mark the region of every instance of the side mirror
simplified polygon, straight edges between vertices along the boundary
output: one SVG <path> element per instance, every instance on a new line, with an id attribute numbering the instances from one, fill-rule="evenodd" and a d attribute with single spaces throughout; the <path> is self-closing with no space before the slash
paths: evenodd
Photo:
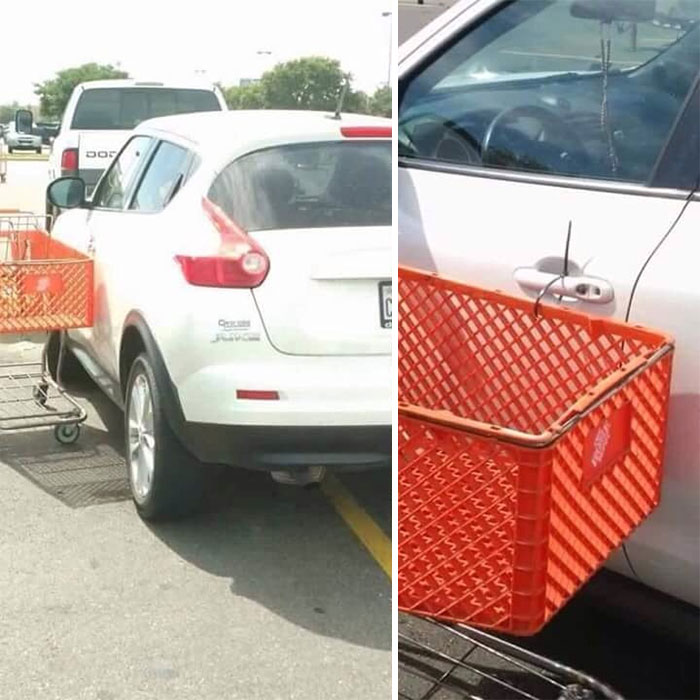
<path id="1" fill-rule="evenodd" d="M 81 207 L 85 205 L 86 195 L 86 187 L 84 182 L 81 178 L 71 177 L 64 177 L 53 181 L 47 188 L 47 198 L 52 205 L 60 209 L 71 209 Z"/>
<path id="2" fill-rule="evenodd" d="M 31 134 L 33 131 L 33 113 L 29 110 L 20 109 L 16 111 L 14 121 L 15 125 L 15 129 L 17 133 Z"/>
<path id="3" fill-rule="evenodd" d="M 571 15 L 576 18 L 591 19 L 609 23 L 614 21 L 619 22 L 645 22 L 652 21 L 656 15 L 656 0 L 573 0 L 570 10 Z"/>

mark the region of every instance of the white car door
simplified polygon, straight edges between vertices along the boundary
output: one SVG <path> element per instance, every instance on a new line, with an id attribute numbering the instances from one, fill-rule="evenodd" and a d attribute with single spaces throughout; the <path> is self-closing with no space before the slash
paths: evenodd
<path id="1" fill-rule="evenodd" d="M 93 244 L 96 269 L 95 324 L 93 331 L 93 352 L 101 368 L 114 379 L 119 379 L 119 352 L 124 323 L 130 311 L 137 310 L 148 317 L 147 311 L 169 305 L 172 301 L 163 287 L 176 271 L 172 256 L 166 250 L 172 243 L 172 232 L 162 211 L 185 181 L 192 154 L 185 148 L 167 141 L 152 142 L 149 137 L 135 136 L 122 154 L 134 159 L 131 167 L 133 173 L 122 192 L 108 184 L 98 189 L 88 225 Z"/>
<path id="2" fill-rule="evenodd" d="M 82 349 L 87 354 L 81 355 L 98 381 L 103 371 L 116 378 L 114 362 L 109 350 L 112 343 L 112 311 L 110 282 L 116 271 L 128 269 L 132 261 L 131 248 L 127 239 L 136 235 L 132 228 L 124 226 L 123 212 L 138 175 L 153 144 L 151 137 L 135 136 L 126 144 L 100 182 L 89 207 L 66 212 L 56 220 L 52 235 L 77 249 L 92 254 L 94 261 L 94 283 L 95 293 L 94 320 L 92 328 L 75 330 L 70 333 L 79 354 Z"/>
<path id="3" fill-rule="evenodd" d="M 665 177 L 669 155 L 666 147 L 679 119 L 687 108 L 698 73 L 699 25 L 693 16 L 668 29 L 640 15 L 634 33 L 627 21 L 602 22 L 582 15 L 571 0 L 485 0 L 463 4 L 444 28 L 423 32 L 400 62 L 399 157 L 399 259 L 402 264 L 431 270 L 489 288 L 496 288 L 552 303 L 560 302 L 593 314 L 628 317 L 684 335 L 683 326 L 668 322 L 689 311 L 675 301 L 662 314 L 643 314 L 633 296 L 642 271 L 683 210 L 694 183 L 686 171 Z M 697 585 L 676 583 L 670 570 L 665 575 L 665 590 L 697 603 Z M 663 274 L 655 293 L 673 296 L 675 274 L 671 266 Z M 668 453 L 682 462 L 688 453 L 671 432 Z M 675 556 L 688 558 L 688 548 L 671 553 L 656 551 L 670 566 Z M 629 574 L 628 564 L 618 556 L 611 565 Z M 697 521 L 698 498 L 695 485 L 692 523 Z M 697 571 L 697 550 L 685 570 Z M 674 384 L 674 403 L 684 389 Z M 653 515 L 645 532 L 653 531 Z M 697 6 L 684 8 L 697 14 Z"/>

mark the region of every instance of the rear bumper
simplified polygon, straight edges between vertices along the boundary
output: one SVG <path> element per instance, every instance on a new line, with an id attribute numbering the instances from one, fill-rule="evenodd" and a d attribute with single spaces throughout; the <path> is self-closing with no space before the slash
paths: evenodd
<path id="1" fill-rule="evenodd" d="M 277 355 L 273 358 L 248 361 L 241 357 L 238 361 L 206 367 L 173 378 L 186 421 L 193 423 L 224 425 L 275 426 L 365 426 L 390 424 L 392 417 L 391 356 L 359 357 L 294 357 Z M 241 400 L 237 398 L 237 390 L 278 391 L 279 400 Z"/>
<path id="2" fill-rule="evenodd" d="M 8 148 L 12 148 L 14 150 L 35 150 L 39 149 L 43 146 L 39 140 L 38 142 L 34 143 L 13 143 L 11 142 L 7 143 Z"/>
<path id="3" fill-rule="evenodd" d="M 263 471 L 301 468 L 320 465 L 337 470 L 385 468 L 391 466 L 391 426 L 231 426 L 194 423 L 185 423 L 179 436 L 187 448 L 201 461 L 214 464 L 223 464 Z"/>

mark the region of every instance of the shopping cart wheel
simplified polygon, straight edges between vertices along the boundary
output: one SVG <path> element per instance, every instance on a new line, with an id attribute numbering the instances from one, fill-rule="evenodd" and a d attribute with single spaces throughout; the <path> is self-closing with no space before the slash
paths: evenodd
<path id="1" fill-rule="evenodd" d="M 32 391 L 33 398 L 39 405 L 43 407 L 47 402 L 49 386 L 48 383 L 42 382 L 34 387 Z"/>
<path id="2" fill-rule="evenodd" d="M 55 427 L 54 432 L 55 439 L 61 444 L 66 445 L 70 445 L 76 442 L 80 434 L 80 425 L 76 423 L 71 423 L 67 424 L 60 424 Z"/>

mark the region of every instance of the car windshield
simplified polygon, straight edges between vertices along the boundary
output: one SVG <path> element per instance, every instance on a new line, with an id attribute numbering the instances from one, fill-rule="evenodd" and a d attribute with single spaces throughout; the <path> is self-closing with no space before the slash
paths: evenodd
<path id="1" fill-rule="evenodd" d="M 411 90 L 445 91 L 450 88 L 472 85 L 484 85 L 510 79 L 541 74 L 601 72 L 601 26 L 599 22 L 572 13 L 572 0 L 517 0 L 504 11 L 485 22 L 470 34 L 469 40 L 463 40 L 449 50 L 424 73 L 420 81 L 413 83 Z M 700 5 L 696 0 L 658 0 L 654 19 L 640 22 L 615 21 L 610 23 L 612 50 L 609 63 L 611 71 L 630 71 L 652 61 L 669 50 L 698 24 Z"/>
<path id="2" fill-rule="evenodd" d="M 213 184 L 208 196 L 248 231 L 349 226 L 391 226 L 391 141 L 380 140 L 289 145 L 262 150 L 237 159 L 226 168 Z"/>
<path id="3" fill-rule="evenodd" d="M 593 19 L 582 10 L 597 5 L 587 0 L 514 0 L 480 22 L 469 27 L 436 58 L 404 79 L 400 89 L 399 152 L 404 158 L 416 157 L 506 169 L 621 180 L 632 182 L 646 182 L 697 77 L 700 64 L 700 4 L 695 0 L 658 0 L 647 17 L 638 11 L 634 21 Z"/>
<path id="4" fill-rule="evenodd" d="M 130 130 L 146 119 L 176 114 L 220 110 L 221 106 L 214 92 L 210 90 L 134 87 L 136 88 L 96 88 L 85 90 L 79 99 L 72 122 L 72 128 L 86 130 Z"/>

